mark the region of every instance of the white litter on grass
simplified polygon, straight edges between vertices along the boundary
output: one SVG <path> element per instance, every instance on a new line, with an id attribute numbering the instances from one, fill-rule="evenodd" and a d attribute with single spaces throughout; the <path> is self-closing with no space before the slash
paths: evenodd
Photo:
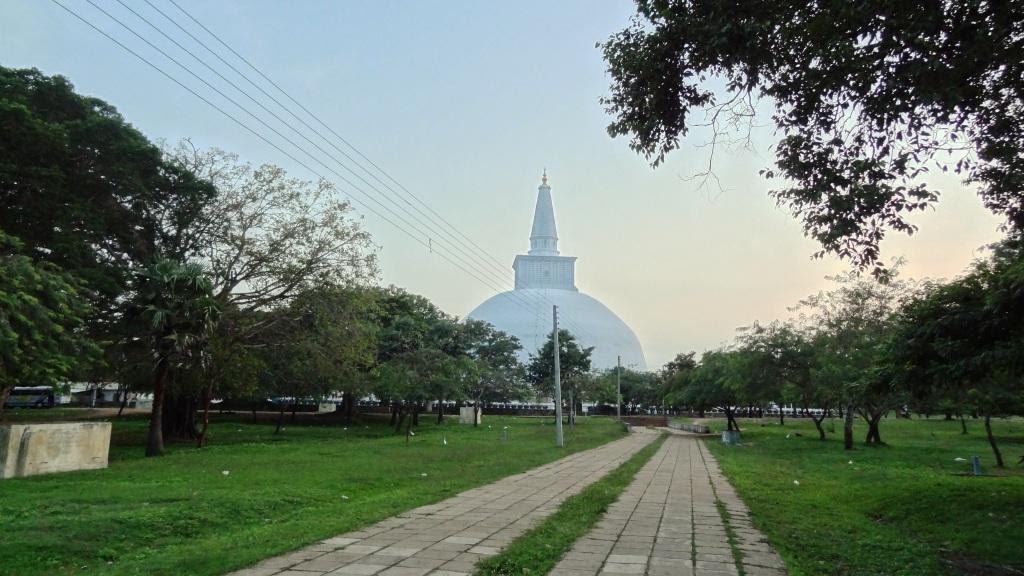
<path id="1" fill-rule="evenodd" d="M 415 436 L 415 431 L 414 433 L 411 429 L 409 432 L 410 437 L 411 436 Z"/>
<path id="2" fill-rule="evenodd" d="M 793 481 L 794 485 L 795 485 L 799 486 L 800 484 L 801 483 L 797 480 L 795 480 Z"/>
<path id="3" fill-rule="evenodd" d="M 506 426 L 503 426 L 505 427 L 502 429 L 506 430 L 510 427 Z"/>
<path id="4" fill-rule="evenodd" d="M 347 500 L 350 498 L 346 495 L 341 495 L 341 499 L 346 500 Z"/>
<path id="5" fill-rule="evenodd" d="M 787 434 L 785 438 L 788 439 L 790 438 L 790 434 Z"/>
<path id="6" fill-rule="evenodd" d="M 230 474 L 230 471 L 228 470 L 223 470 L 221 474 L 226 476 Z"/>
<path id="7" fill-rule="evenodd" d="M 421 473 L 421 477 L 426 477 L 429 475 L 426 473 Z"/>
<path id="8" fill-rule="evenodd" d="M 961 457 L 956 457 L 954 460 L 958 462 L 964 462 L 967 460 Z"/>
<path id="9" fill-rule="evenodd" d="M 851 459 L 849 462 L 848 460 L 848 464 L 851 465 L 854 463 Z"/>
<path id="10" fill-rule="evenodd" d="M 443 436 L 443 445 L 446 446 L 447 446 L 448 442 L 447 444 L 446 436 Z"/>

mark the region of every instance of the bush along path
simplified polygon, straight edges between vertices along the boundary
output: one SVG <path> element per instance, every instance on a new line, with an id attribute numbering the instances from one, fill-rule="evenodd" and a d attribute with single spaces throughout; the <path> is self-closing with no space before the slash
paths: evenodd
<path id="1" fill-rule="evenodd" d="M 506 546 L 549 516 L 568 498 L 578 493 L 626 461 L 658 437 L 658 432 L 638 428 L 627 437 L 597 448 L 577 453 L 548 464 L 457 495 L 447 500 L 412 510 L 358 531 L 342 534 L 284 556 L 268 559 L 253 567 L 232 573 L 232 576 L 314 575 L 332 572 L 339 574 L 401 576 L 433 574 L 452 576 L 471 573 L 480 559 L 499 553 Z"/>
<path id="2" fill-rule="evenodd" d="M 591 576 L 599 574 L 636 574 L 652 576 L 722 575 L 785 576 L 784 564 L 761 534 L 752 525 L 745 507 L 721 473 L 714 459 L 696 438 L 674 433 L 666 440 L 657 453 L 642 469 L 593 530 L 579 540 L 549 574 L 553 576 Z"/>

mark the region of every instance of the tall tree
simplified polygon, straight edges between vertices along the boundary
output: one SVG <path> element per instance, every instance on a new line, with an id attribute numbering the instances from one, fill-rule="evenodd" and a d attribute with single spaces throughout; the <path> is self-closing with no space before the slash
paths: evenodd
<path id="1" fill-rule="evenodd" d="M 212 186 L 181 167 L 165 161 L 159 149 L 125 121 L 112 106 L 98 99 L 79 95 L 65 77 L 44 75 L 37 70 L 0 69 L 0 165 L 0 228 L 22 240 L 29 258 L 51 262 L 84 281 L 94 308 L 89 323 L 90 332 L 107 337 L 125 326 L 120 322 L 123 303 L 136 272 L 162 257 L 179 258 L 175 230 L 192 224 L 215 192 Z"/>
<path id="2" fill-rule="evenodd" d="M 881 278 L 860 278 L 855 272 L 834 277 L 838 285 L 835 289 L 809 297 L 800 303 L 802 320 L 815 333 L 818 367 L 822 380 L 838 387 L 836 394 L 841 400 L 845 414 L 844 431 L 844 445 L 847 450 L 853 449 L 853 428 L 854 414 L 859 413 L 868 425 L 866 444 L 881 444 L 880 421 L 885 414 L 903 404 L 906 399 L 892 372 L 886 369 L 886 347 L 896 321 L 896 313 L 902 305 L 916 294 L 918 284 L 897 278 L 898 263 Z"/>
<path id="3" fill-rule="evenodd" d="M 1024 414 L 1024 325 L 1020 322 L 1024 314 L 1024 238 L 1012 236 L 996 246 L 990 258 L 975 263 L 967 274 L 949 283 L 932 285 L 923 296 L 906 303 L 889 347 L 889 366 L 903 386 L 919 399 L 933 397 L 951 397 L 960 406 L 969 405 L 983 415 L 986 433 L 998 467 L 1004 467 L 1004 461 L 991 427 L 992 417 Z"/>
<path id="4" fill-rule="evenodd" d="M 780 425 L 785 423 L 783 405 L 786 399 L 797 395 L 808 388 L 812 361 L 811 351 L 801 332 L 791 325 L 776 321 L 766 325 L 757 324 L 741 329 L 737 339 L 739 356 L 738 367 L 742 372 L 743 384 L 747 398 L 759 404 L 774 402 L 779 408 Z"/>
<path id="5" fill-rule="evenodd" d="M 394 287 L 377 291 L 377 321 L 380 327 L 377 349 L 377 375 L 374 390 L 375 395 L 392 406 L 392 424 L 398 426 L 410 411 L 415 421 L 423 403 L 431 399 L 427 379 L 444 378 L 452 367 L 448 361 L 465 353 L 460 343 L 459 327 L 453 318 L 444 313 L 426 298 Z M 436 385 L 441 388 L 443 383 L 438 381 Z"/>
<path id="6" fill-rule="evenodd" d="M 475 363 L 474 379 L 468 384 L 467 393 L 474 402 L 474 426 L 478 426 L 477 417 L 484 401 L 505 401 L 523 398 L 526 394 L 524 367 L 518 362 L 517 353 L 522 349 L 518 339 L 494 328 L 491 324 L 466 318 L 460 326 L 467 353 Z"/>
<path id="7" fill-rule="evenodd" d="M 678 407 L 683 404 L 682 397 L 690 375 L 696 368 L 698 364 L 693 351 L 686 353 L 678 353 L 674 359 L 664 365 L 658 374 L 660 390 L 666 404 L 673 407 Z"/>
<path id="8" fill-rule="evenodd" d="M 215 325 L 219 312 L 216 300 L 212 297 L 212 285 L 199 264 L 180 264 L 172 260 L 163 259 L 156 262 L 139 274 L 136 299 L 133 305 L 140 323 L 148 334 L 149 348 L 154 355 L 153 389 L 153 402 L 146 449 L 146 456 L 158 456 L 164 453 L 163 428 L 164 405 L 168 384 L 174 371 L 202 362 L 206 353 L 205 344 Z"/>
<path id="9" fill-rule="evenodd" d="M 574 336 L 566 329 L 559 329 L 559 370 L 562 389 L 563 402 L 567 402 L 571 396 L 578 399 L 583 377 L 591 371 L 591 357 L 594 347 L 581 347 Z M 527 379 L 539 394 L 554 398 L 554 332 L 552 332 L 537 353 L 530 355 L 530 361 L 527 367 Z M 569 413 L 569 422 L 572 423 L 572 409 Z"/>
<path id="10" fill-rule="evenodd" d="M 85 334 L 85 321 L 89 313 L 81 282 L 52 264 L 36 262 L 21 253 L 21 242 L 0 230 L 0 420 L 4 418 L 3 405 L 15 385 L 56 385 L 88 367 L 90 362 L 99 360 L 98 349 Z"/>
<path id="11" fill-rule="evenodd" d="M 683 391 L 682 402 L 692 409 L 702 413 L 715 408 L 721 409 L 725 413 L 728 431 L 740 431 L 736 418 L 736 406 L 740 403 L 735 368 L 736 356 L 734 352 L 723 350 L 705 352 L 699 365 L 688 375 L 687 384 Z"/>
<path id="12" fill-rule="evenodd" d="M 376 262 L 369 235 L 352 216 L 349 203 L 337 199 L 334 187 L 328 181 L 309 182 L 291 178 L 283 169 L 269 164 L 256 167 L 240 161 L 236 155 L 215 149 L 199 150 L 186 140 L 163 150 L 168 163 L 211 184 L 218 192 L 192 221 L 163 221 L 168 236 L 174 237 L 181 257 L 202 262 L 208 272 L 219 308 L 230 312 L 225 319 L 250 317 L 252 312 L 278 309 L 304 313 L 300 308 L 289 308 L 289 304 L 301 294 L 323 289 L 328 291 L 360 285 L 375 277 Z M 207 387 L 174 386 L 167 431 L 187 437 L 197 436 L 193 419 L 202 391 L 208 397 L 217 392 Z M 230 322 L 218 332 L 227 349 L 263 341 L 258 333 L 270 326 L 266 321 Z M 219 381 L 214 373 L 207 384 Z"/>
<path id="13" fill-rule="evenodd" d="M 612 82 L 610 95 L 602 101 L 614 119 L 607 131 L 613 136 L 630 135 L 632 147 L 658 166 L 707 111 L 713 128 L 754 117 L 757 99 L 764 98 L 776 108 L 772 119 L 783 138 L 776 147 L 776 168 L 763 171 L 786 181 L 771 194 L 803 220 L 805 232 L 820 242 L 824 251 L 852 259 L 860 268 L 879 264 L 879 245 L 888 229 L 910 233 L 916 229 L 906 215 L 935 203 L 940 193 L 920 179 L 931 165 L 953 170 L 976 186 L 986 206 L 1018 230 L 1024 228 L 1024 126 L 1018 121 L 1024 105 L 1024 2 L 1004 2 L 961 2 L 950 0 L 921 4 L 870 2 L 785 2 L 727 3 L 698 0 L 637 0 L 637 13 L 631 25 L 602 44 Z M 725 96 L 720 98 L 711 87 L 712 78 L 723 81 Z"/>

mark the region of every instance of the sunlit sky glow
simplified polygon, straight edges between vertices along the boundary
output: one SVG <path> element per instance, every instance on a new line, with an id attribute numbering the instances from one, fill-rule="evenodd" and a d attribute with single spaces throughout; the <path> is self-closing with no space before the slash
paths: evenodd
<path id="1" fill-rule="evenodd" d="M 830 284 L 824 278 L 849 268 L 833 258 L 811 259 L 818 246 L 802 234 L 800 224 L 766 195 L 771 184 L 758 176 L 758 170 L 770 166 L 775 138 L 767 113 L 758 118 L 749 149 L 717 150 L 713 167 L 721 183 L 702 188 L 690 177 L 706 166 L 708 132 L 696 129 L 657 171 L 604 130 L 609 120 L 598 101 L 609 85 L 597 43 L 627 25 L 633 5 L 625 1 L 409 2 L 351 1 L 257 2 L 179 0 L 180 4 L 378 164 L 506 266 L 502 283 L 511 288 L 513 256 L 527 249 L 534 200 L 542 168 L 548 167 L 563 254 L 578 256 L 577 285 L 602 301 L 633 327 L 644 346 L 649 366 L 658 367 L 680 351 L 711 349 L 731 339 L 737 326 L 788 316 L 787 307 Z M 106 99 L 152 140 L 191 138 L 197 145 L 230 149 L 253 163 L 276 162 L 303 179 L 314 176 L 48 1 L 8 0 L 0 4 L 0 65 L 66 75 L 81 93 Z M 905 256 L 907 276 L 955 277 L 978 253 L 978 247 L 999 239 L 998 222 L 954 175 L 935 175 L 931 181 L 944 192 L 938 208 L 913 217 L 921 232 L 910 238 L 894 235 L 883 244 L 885 257 Z M 368 212 L 364 221 L 380 248 L 382 280 L 425 295 L 447 311 L 462 316 L 494 292 Z M 82 0 L 60 0 L 191 85 L 199 84 Z M 94 0 L 206 77 L 214 78 L 113 0 Z M 142 1 L 130 5 L 169 33 L 175 30 Z M 167 0 L 151 0 L 160 10 L 182 17 Z"/>

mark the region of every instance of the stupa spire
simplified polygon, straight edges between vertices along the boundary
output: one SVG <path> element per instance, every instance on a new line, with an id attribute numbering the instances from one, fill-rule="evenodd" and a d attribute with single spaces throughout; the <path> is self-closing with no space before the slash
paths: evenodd
<path id="1" fill-rule="evenodd" d="M 557 245 L 558 240 L 550 188 L 547 183 L 548 179 L 545 168 L 542 177 L 542 182 L 539 187 L 530 239 L 530 246 L 529 255 L 548 256 L 559 256 Z"/>

